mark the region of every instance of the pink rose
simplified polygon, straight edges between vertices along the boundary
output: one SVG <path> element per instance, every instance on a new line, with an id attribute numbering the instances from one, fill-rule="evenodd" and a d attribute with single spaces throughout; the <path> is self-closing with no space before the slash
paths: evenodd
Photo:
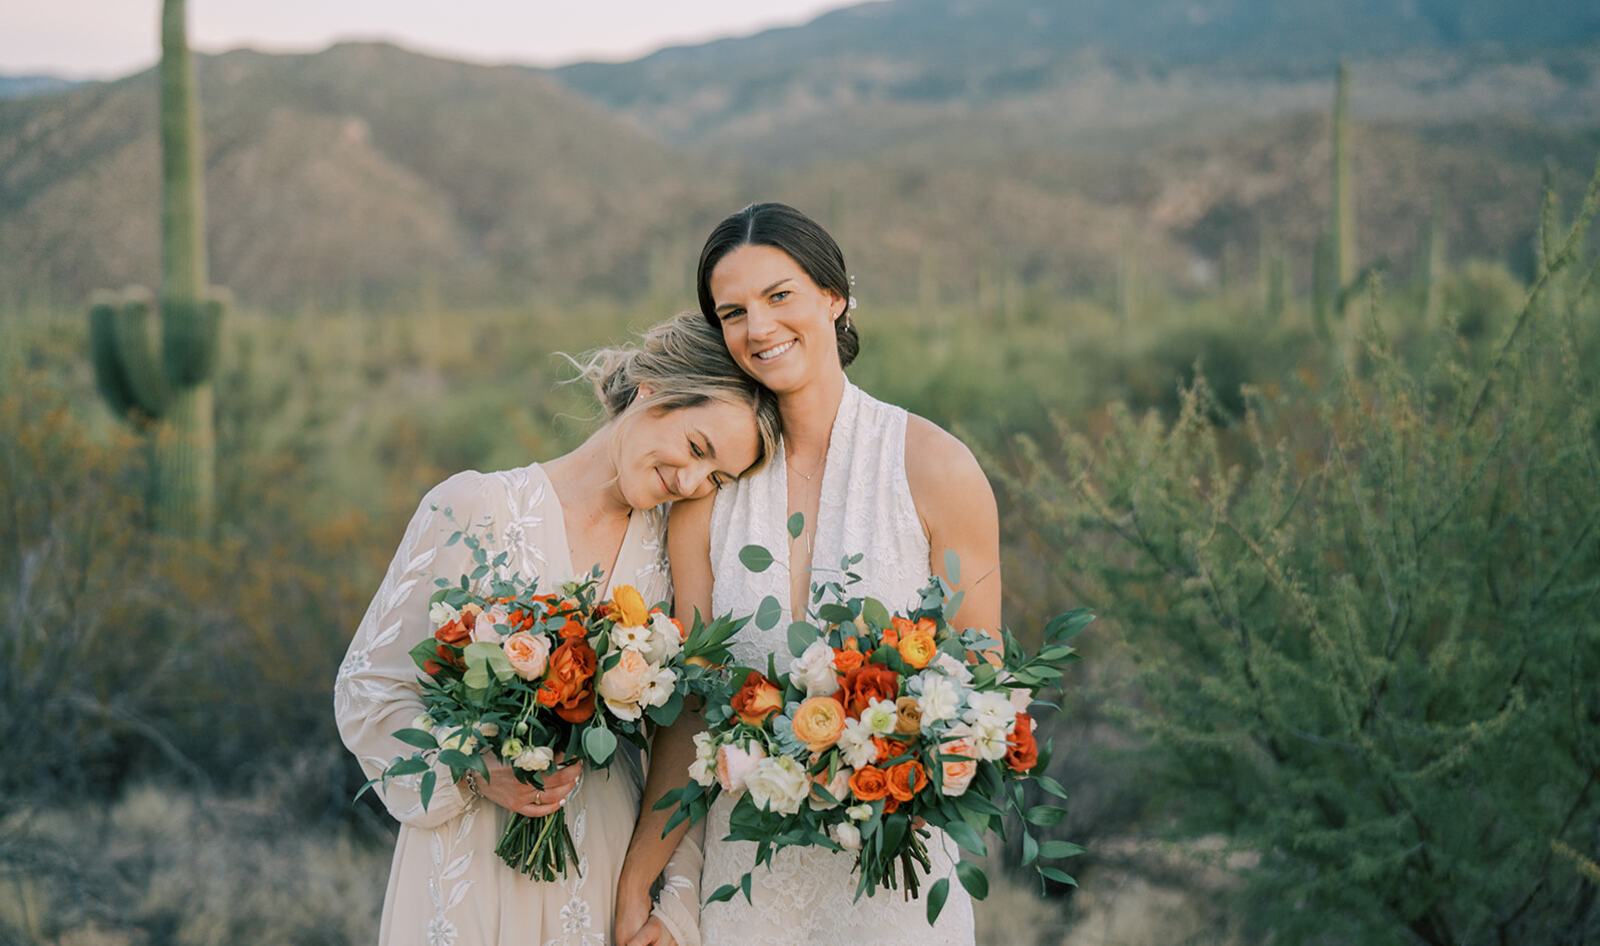
<path id="1" fill-rule="evenodd" d="M 956 797 L 964 794 L 976 773 L 977 767 L 974 748 L 971 739 L 961 738 L 940 743 L 939 750 L 943 755 L 955 755 L 964 757 L 964 761 L 955 762 L 947 761 L 942 762 L 942 776 L 941 791 L 947 797 Z"/>
<path id="2" fill-rule="evenodd" d="M 643 655 L 636 650 L 626 649 L 621 651 L 621 658 L 615 666 L 602 671 L 596 692 L 605 702 L 608 709 L 619 718 L 627 720 L 638 719 L 642 712 L 639 703 L 654 676 L 652 669 Z"/>
<path id="3" fill-rule="evenodd" d="M 731 745 L 724 745 L 718 749 L 716 761 L 716 776 L 724 791 L 735 793 L 745 791 L 747 777 L 756 769 L 758 762 L 767 755 L 758 743 L 751 742 L 742 748 Z"/>
<path id="4" fill-rule="evenodd" d="M 503 639 L 502 635 L 496 630 L 496 625 L 510 623 L 509 614 L 502 608 L 498 606 L 476 615 L 472 629 L 472 641 L 477 642 L 501 643 Z"/>
<path id="5" fill-rule="evenodd" d="M 531 681 L 542 677 L 545 671 L 551 646 L 547 638 L 524 632 L 517 632 L 506 638 L 503 643 L 503 650 L 514 671 L 521 679 Z"/>

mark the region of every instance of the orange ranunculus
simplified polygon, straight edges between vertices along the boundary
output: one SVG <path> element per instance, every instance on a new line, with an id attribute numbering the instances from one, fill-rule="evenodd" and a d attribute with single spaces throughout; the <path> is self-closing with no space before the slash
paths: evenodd
<path id="1" fill-rule="evenodd" d="M 597 656 L 584 637 L 568 638 L 549 655 L 545 679 L 536 694 L 537 701 L 542 705 L 554 708 L 559 717 L 570 723 L 586 722 L 592 715 L 595 707 L 593 681 L 597 665 Z"/>
<path id="2" fill-rule="evenodd" d="M 649 622 L 649 610 L 640 592 L 631 585 L 622 585 L 613 590 L 612 601 L 616 608 L 614 616 L 617 624 L 626 627 L 643 627 Z"/>
<path id="3" fill-rule="evenodd" d="M 1013 731 L 1007 739 L 1008 749 L 1004 757 L 1006 764 L 1016 772 L 1028 772 L 1038 764 L 1038 748 L 1033 732 L 1033 723 L 1029 714 L 1020 711 L 1016 716 Z"/>
<path id="4" fill-rule="evenodd" d="M 937 647 L 932 631 L 933 621 L 924 619 L 931 627 L 925 631 L 921 621 L 913 631 L 902 634 L 896 646 L 901 657 L 906 663 L 918 670 L 925 668 L 937 654 Z"/>
<path id="5" fill-rule="evenodd" d="M 892 797 L 901 802 L 909 801 L 928 784 L 928 778 L 922 765 L 913 759 L 896 764 L 886 770 L 888 789 Z"/>
<path id="6" fill-rule="evenodd" d="M 731 705 L 742 721 L 750 725 L 759 726 L 782 708 L 782 694 L 774 684 L 757 671 L 751 671 L 741 688 L 732 698 Z"/>
<path id="7" fill-rule="evenodd" d="M 876 698 L 893 702 L 898 696 L 899 678 L 895 671 L 880 664 L 868 663 L 847 673 L 841 688 L 841 695 L 850 718 L 859 718 L 860 713 Z"/>
<path id="8" fill-rule="evenodd" d="M 844 731 L 846 718 L 843 705 L 832 696 L 810 698 L 801 703 L 794 714 L 793 727 L 796 738 L 806 743 L 811 752 L 820 752 L 834 745 Z"/>
<path id="9" fill-rule="evenodd" d="M 907 618 L 893 616 L 889 627 L 884 629 L 882 633 L 882 643 L 896 648 L 903 637 L 915 629 L 915 624 Z"/>
<path id="10" fill-rule="evenodd" d="M 900 756 L 909 751 L 911 747 L 909 743 L 884 737 L 874 736 L 872 741 L 877 751 L 875 757 L 876 761 L 883 762 Z"/>
<path id="11" fill-rule="evenodd" d="M 890 792 L 888 775 L 884 770 L 870 765 L 857 768 L 848 780 L 849 787 L 855 798 L 861 801 L 871 801 L 885 798 Z"/>
<path id="12" fill-rule="evenodd" d="M 570 616 L 559 630 L 559 636 L 567 640 L 586 638 L 587 629 L 580 621 Z"/>

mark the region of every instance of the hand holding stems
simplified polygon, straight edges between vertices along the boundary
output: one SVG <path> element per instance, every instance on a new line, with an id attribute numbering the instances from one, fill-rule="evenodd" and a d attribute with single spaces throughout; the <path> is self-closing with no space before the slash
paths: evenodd
<path id="1" fill-rule="evenodd" d="M 535 817 L 542 817 L 560 810 L 576 786 L 583 767 L 581 761 L 562 767 L 545 776 L 543 788 L 517 780 L 515 769 L 490 752 L 482 756 L 490 777 L 477 780 L 478 793 L 486 799 L 514 813 Z"/>

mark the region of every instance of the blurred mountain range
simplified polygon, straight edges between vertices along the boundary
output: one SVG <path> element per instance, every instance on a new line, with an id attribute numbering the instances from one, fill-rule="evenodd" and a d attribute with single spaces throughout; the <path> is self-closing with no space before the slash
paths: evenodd
<path id="1" fill-rule="evenodd" d="M 1362 256 L 1409 268 L 1419 224 L 1439 205 L 1454 256 L 1525 257 L 1545 167 L 1565 191 L 1576 190 L 1600 153 L 1600 6 L 1561 0 L 1415 0 L 1273 3 L 1256 0 L 1040 1 L 889 0 L 836 11 L 803 26 L 661 52 L 634 62 L 537 69 L 467 65 L 380 44 L 345 44 L 308 56 L 237 51 L 199 59 L 213 279 L 257 307 L 455 305 L 608 294 L 674 307 L 693 304 L 689 280 L 699 240 L 714 221 L 751 199 L 785 199 L 823 219 L 845 246 L 862 295 L 933 303 L 1007 291 L 1078 289 L 1107 284 L 1130 258 L 1143 278 L 1195 288 L 1249 272 L 1264 240 L 1286 249 L 1301 280 L 1327 209 L 1328 123 L 1334 61 L 1349 61 L 1356 123 L 1352 146 Z M 147 71 L 121 80 L 25 94 L 0 82 L 0 295 L 77 305 L 91 289 L 154 279 L 158 196 L 154 80 Z"/>

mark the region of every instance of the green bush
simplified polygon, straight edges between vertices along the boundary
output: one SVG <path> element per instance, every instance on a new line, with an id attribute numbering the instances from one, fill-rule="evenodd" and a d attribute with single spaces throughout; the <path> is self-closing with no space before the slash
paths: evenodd
<path id="1" fill-rule="evenodd" d="M 1041 453 L 1007 484 L 1087 604 L 1100 612 L 1138 668 L 1130 717 L 1154 746 L 1148 760 L 1156 808 L 1183 838 L 1219 830 L 1258 858 L 1237 903 L 1261 936 L 1306 943 L 1581 943 L 1600 937 L 1598 889 L 1562 851 L 1594 851 L 1600 841 L 1600 551 L 1600 388 L 1581 365 L 1596 343 L 1595 262 L 1572 267 L 1600 196 L 1600 175 L 1566 239 L 1547 233 L 1542 277 L 1516 312 L 1485 314 L 1486 325 L 1507 325 L 1489 358 L 1467 360 L 1465 347 L 1444 342 L 1431 366 L 1407 367 L 1376 328 L 1367 335 L 1361 376 L 1344 376 L 1331 388 L 1247 389 L 1243 424 L 1221 431 L 1207 420 L 1217 400 L 1203 380 L 1187 390 L 1176 421 L 1114 408 L 1104 436 L 1094 440 L 1062 423 L 1059 460 Z M 1559 282 L 1580 288 L 1552 306 L 1546 293 Z"/>

